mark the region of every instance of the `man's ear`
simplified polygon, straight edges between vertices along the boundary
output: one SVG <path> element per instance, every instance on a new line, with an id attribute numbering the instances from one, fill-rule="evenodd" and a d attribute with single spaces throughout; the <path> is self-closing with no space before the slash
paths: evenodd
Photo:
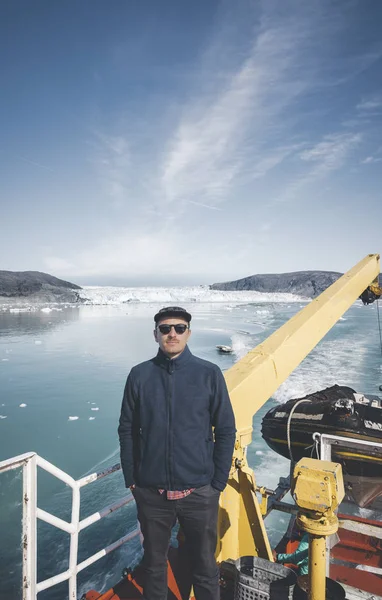
<path id="1" fill-rule="evenodd" d="M 158 342 L 157 333 L 156 327 L 153 332 L 155 341 Z"/>

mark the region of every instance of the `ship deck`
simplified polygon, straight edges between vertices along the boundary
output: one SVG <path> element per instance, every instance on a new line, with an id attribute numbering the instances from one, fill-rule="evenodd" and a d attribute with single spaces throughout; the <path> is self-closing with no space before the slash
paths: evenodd
<path id="1" fill-rule="evenodd" d="M 340 540 L 331 552 L 330 577 L 341 584 L 345 590 L 347 600 L 382 600 L 382 542 L 382 523 L 379 521 L 339 514 L 340 527 L 338 531 Z M 168 583 L 169 589 L 168 600 L 188 600 L 192 591 L 191 580 L 185 548 L 180 544 L 178 548 L 170 548 L 168 559 Z M 125 576 L 114 586 L 102 594 L 92 589 L 84 596 L 84 600 L 142 600 L 143 572 L 142 568 L 138 566 L 133 573 L 126 569 Z M 234 591 L 235 566 L 233 562 L 225 562 L 220 567 L 221 600 L 234 600 Z M 278 550 L 292 551 L 299 541 L 292 541 L 286 536 L 280 543 Z M 361 564 L 365 564 L 376 572 L 359 569 Z"/>

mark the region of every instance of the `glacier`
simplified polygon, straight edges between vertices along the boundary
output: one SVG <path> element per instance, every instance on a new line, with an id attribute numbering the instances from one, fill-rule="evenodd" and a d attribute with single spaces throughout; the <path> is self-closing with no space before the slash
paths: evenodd
<path id="1" fill-rule="evenodd" d="M 307 299 L 288 293 L 264 293 L 253 291 L 224 291 L 212 290 L 206 285 L 199 286 L 169 287 L 112 287 L 90 286 L 83 287 L 79 294 L 83 304 L 98 305 L 117 305 L 131 303 L 145 303 L 168 304 L 196 302 L 200 303 L 231 302 L 239 303 L 300 302 Z"/>
<path id="2" fill-rule="evenodd" d="M 0 298 L 0 312 L 20 313 L 40 311 L 48 314 L 54 311 L 60 311 L 64 308 L 86 305 L 95 306 L 123 306 L 129 304 L 155 304 L 170 305 L 196 303 L 224 303 L 228 304 L 263 303 L 283 303 L 306 302 L 312 299 L 289 293 L 268 293 L 246 290 L 238 291 L 212 290 L 207 284 L 198 286 L 166 287 L 124 287 L 102 286 L 84 286 L 78 293 L 78 302 L 74 303 L 65 302 L 33 301 L 29 298 L 5 299 Z"/>

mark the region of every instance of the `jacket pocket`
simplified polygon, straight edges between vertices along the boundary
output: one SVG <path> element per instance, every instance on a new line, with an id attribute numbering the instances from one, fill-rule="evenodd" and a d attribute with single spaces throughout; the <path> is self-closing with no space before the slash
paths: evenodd
<path id="1" fill-rule="evenodd" d="M 139 458 L 138 473 L 141 473 L 144 458 L 145 448 L 145 444 L 144 439 L 143 430 L 141 427 L 139 430 Z"/>
<path id="2" fill-rule="evenodd" d="M 199 486 L 210 471 L 210 463 L 208 455 L 208 450 L 206 438 L 201 436 L 189 436 L 184 435 L 175 437 L 174 444 L 173 460 L 172 464 L 174 481 L 178 484 L 184 483 L 192 487 Z"/>
<path id="3" fill-rule="evenodd" d="M 203 471 L 203 475 L 206 475 L 207 471 L 208 457 L 208 450 L 207 445 L 206 443 L 201 445 L 201 462 Z"/>
<path id="4" fill-rule="evenodd" d="M 211 469 L 213 461 L 213 441 L 212 437 L 207 437 L 201 445 L 202 460 L 203 472 L 204 475 L 211 474 Z"/>
<path id="5" fill-rule="evenodd" d="M 205 466 L 205 470 L 206 474 L 212 474 L 211 472 L 211 468 L 213 473 L 213 456 L 214 442 L 212 437 L 208 437 L 205 441 L 205 451 L 206 455 Z"/>

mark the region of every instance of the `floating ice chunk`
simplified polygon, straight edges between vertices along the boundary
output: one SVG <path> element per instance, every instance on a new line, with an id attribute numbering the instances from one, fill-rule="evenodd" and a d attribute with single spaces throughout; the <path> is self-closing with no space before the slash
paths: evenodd
<path id="1" fill-rule="evenodd" d="M 46 308 L 42 308 L 41 311 L 41 312 L 48 313 L 52 312 L 52 309 L 48 307 L 44 307 Z"/>
<path id="2" fill-rule="evenodd" d="M 68 419 L 70 421 L 78 420 L 80 418 L 77 416 L 69 416 Z"/>
<path id="3" fill-rule="evenodd" d="M 27 406 L 27 404 L 26 403 L 22 403 L 18 406 L 22 408 L 23 408 Z"/>
<path id="4" fill-rule="evenodd" d="M 91 410 L 93 411 L 97 411 L 100 409 L 97 407 L 92 407 Z"/>
<path id="5" fill-rule="evenodd" d="M 10 360 L 8 358 L 4 358 L 3 357 L 2 362 L 6 362 Z"/>
<path id="6" fill-rule="evenodd" d="M 89 417 L 90 422 L 91 420 L 95 420 L 95 417 Z"/>
<path id="7" fill-rule="evenodd" d="M 35 345 L 41 345 L 42 343 L 43 342 L 39 340 L 35 340 Z"/>
<path id="8" fill-rule="evenodd" d="M 262 455 L 265 453 L 263 451 L 259 450 L 258 450 L 254 453 L 257 455 Z"/>
<path id="9" fill-rule="evenodd" d="M 2 415 L 0 415 L 0 419 L 6 419 L 7 417 L 8 416 Z"/>

